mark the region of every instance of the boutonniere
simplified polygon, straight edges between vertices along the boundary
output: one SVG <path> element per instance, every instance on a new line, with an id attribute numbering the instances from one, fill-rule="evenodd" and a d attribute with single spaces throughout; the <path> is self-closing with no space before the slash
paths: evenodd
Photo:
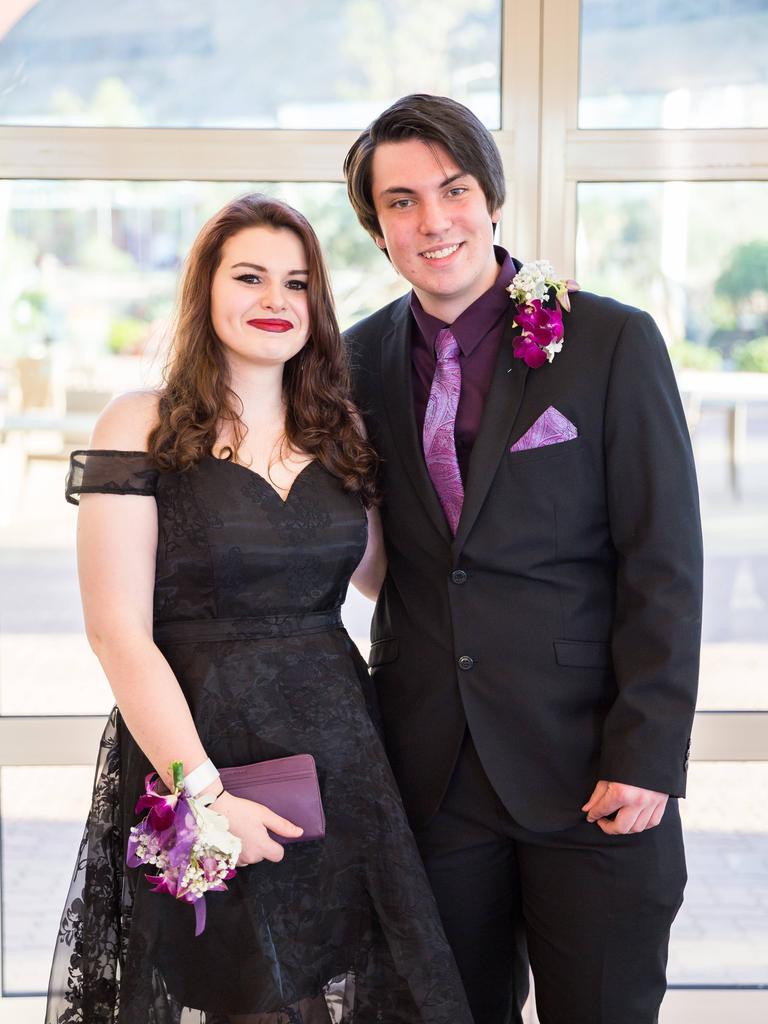
<path id="1" fill-rule="evenodd" d="M 561 308 L 570 312 L 569 292 L 579 290 L 577 282 L 570 279 L 555 279 L 553 266 L 545 259 L 525 263 L 513 279 L 507 290 L 516 306 L 514 324 L 522 329 L 521 334 L 513 339 L 514 357 L 521 359 L 531 368 L 538 368 L 546 362 L 552 362 L 555 355 L 562 349 L 564 332 Z"/>

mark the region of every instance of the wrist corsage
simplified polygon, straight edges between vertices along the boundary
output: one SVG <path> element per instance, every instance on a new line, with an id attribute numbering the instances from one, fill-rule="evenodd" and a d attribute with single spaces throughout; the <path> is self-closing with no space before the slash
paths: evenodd
<path id="1" fill-rule="evenodd" d="M 241 849 L 241 840 L 230 832 L 227 818 L 209 809 L 212 797 L 191 797 L 184 788 L 182 762 L 174 762 L 171 767 L 173 778 L 173 790 L 167 794 L 157 793 L 159 778 L 153 772 L 145 777 L 145 791 L 136 804 L 136 813 L 147 810 L 148 814 L 138 825 L 131 827 L 126 860 L 130 868 L 150 864 L 156 872 L 145 876 L 155 893 L 165 892 L 194 906 L 196 927 L 195 934 L 200 936 L 205 926 L 205 894 L 210 891 L 227 891 L 226 881 L 236 874 L 235 868 Z"/>
<path id="2" fill-rule="evenodd" d="M 564 332 L 561 308 L 570 312 L 569 292 L 579 290 L 577 282 L 570 279 L 555 279 L 553 266 L 546 259 L 525 263 L 507 288 L 516 308 L 514 324 L 522 329 L 521 334 L 513 339 L 514 358 L 523 359 L 528 367 L 537 368 L 548 362 L 552 362 L 555 355 L 562 350 Z"/>

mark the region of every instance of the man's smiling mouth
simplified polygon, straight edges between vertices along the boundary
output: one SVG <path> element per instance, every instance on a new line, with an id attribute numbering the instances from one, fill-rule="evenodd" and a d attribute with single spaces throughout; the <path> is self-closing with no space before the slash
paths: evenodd
<path id="1" fill-rule="evenodd" d="M 425 258 L 430 260 L 446 258 L 456 252 L 462 243 L 457 243 L 441 248 L 422 252 L 421 255 Z"/>

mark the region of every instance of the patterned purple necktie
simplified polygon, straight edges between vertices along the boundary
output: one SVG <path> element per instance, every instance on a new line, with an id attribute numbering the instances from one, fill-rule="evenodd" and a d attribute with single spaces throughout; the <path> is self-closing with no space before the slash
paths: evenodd
<path id="1" fill-rule="evenodd" d="M 452 533 L 456 534 L 464 497 L 464 491 L 456 453 L 454 430 L 461 388 L 461 373 L 458 343 L 448 327 L 438 333 L 435 345 L 437 362 L 426 409 L 423 431 L 423 445 L 427 469 L 443 508 Z"/>

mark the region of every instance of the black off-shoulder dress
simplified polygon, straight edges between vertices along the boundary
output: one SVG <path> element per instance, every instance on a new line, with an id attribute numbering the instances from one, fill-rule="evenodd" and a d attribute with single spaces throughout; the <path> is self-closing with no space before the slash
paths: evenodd
<path id="1" fill-rule="evenodd" d="M 125 867 L 126 842 L 145 774 L 152 769 L 114 709 L 101 742 L 92 805 L 60 929 L 51 976 L 46 1024 L 449 1024 L 472 1024 L 464 994 L 372 715 L 366 667 L 341 624 L 340 611 L 350 577 L 366 546 L 366 517 L 359 501 L 315 461 L 299 473 L 285 502 L 262 477 L 240 465 L 208 457 L 188 471 L 157 474 L 145 452 L 90 451 L 73 453 L 66 498 L 92 492 L 142 496 L 156 501 L 159 528 L 154 599 L 154 637 L 182 687 L 206 751 L 219 768 L 305 752 L 316 758 L 327 822 L 325 840 L 288 846 L 282 863 L 263 862 L 239 869 L 227 892 L 208 894 L 206 931 L 196 939 L 193 906 L 149 891 L 143 871 Z"/>

